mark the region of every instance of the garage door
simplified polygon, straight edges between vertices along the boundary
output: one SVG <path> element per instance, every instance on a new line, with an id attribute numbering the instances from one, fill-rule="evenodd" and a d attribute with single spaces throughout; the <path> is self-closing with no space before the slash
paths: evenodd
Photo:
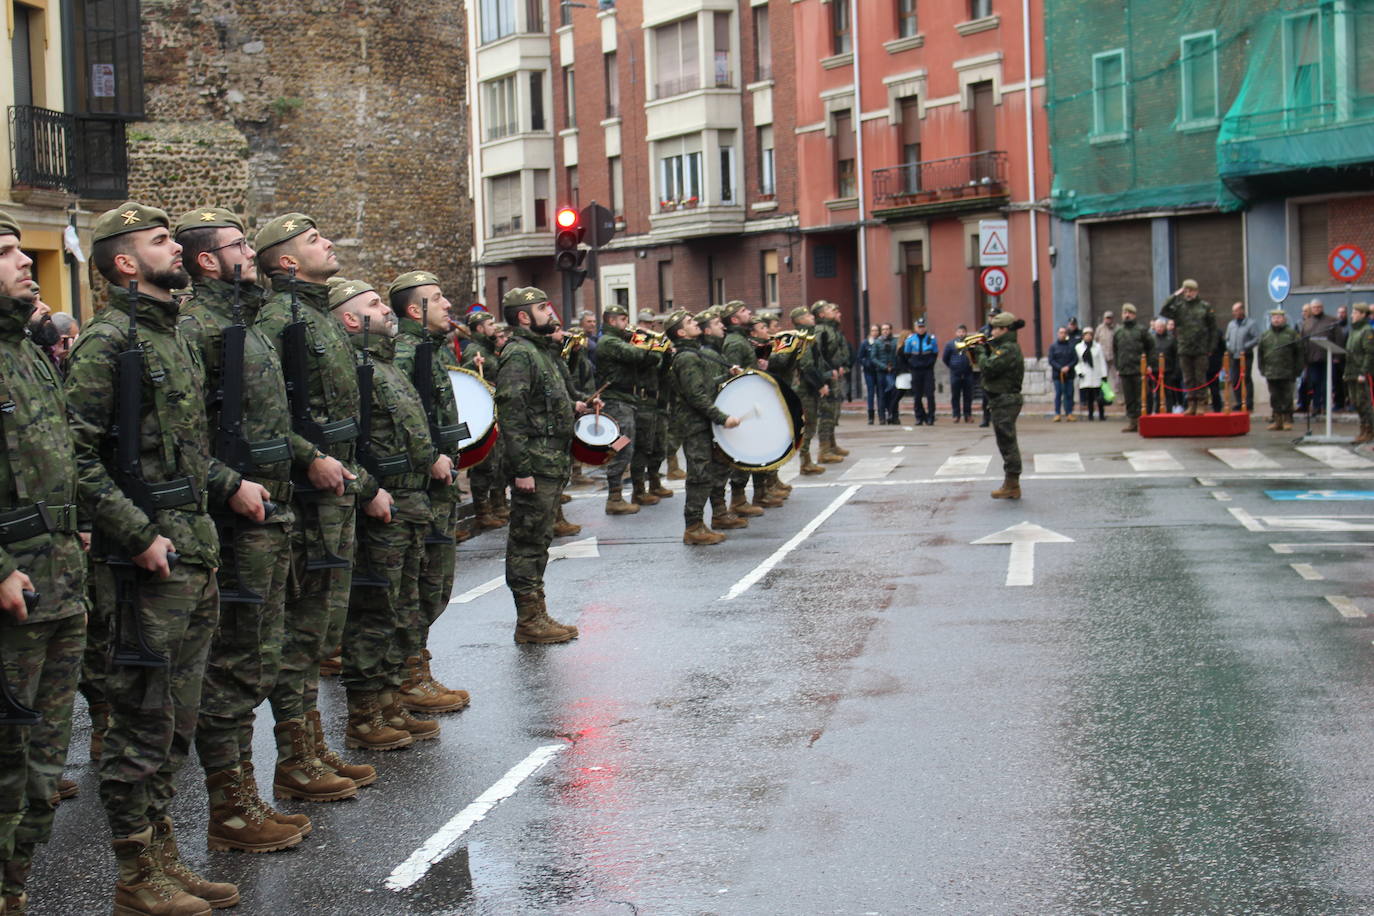
<path id="1" fill-rule="evenodd" d="M 1117 222 L 1090 224 L 1087 228 L 1090 262 L 1090 284 L 1091 300 L 1080 319 L 1084 327 L 1096 327 L 1105 311 L 1112 311 L 1120 321 L 1122 303 L 1131 302 L 1137 306 L 1140 320 L 1144 321 L 1153 315 L 1158 303 L 1154 304 L 1150 220 L 1130 220 Z"/>
<path id="2" fill-rule="evenodd" d="M 1199 284 L 1201 296 L 1212 305 L 1220 328 L 1230 320 L 1230 307 L 1235 302 L 1245 300 L 1244 258 L 1242 216 L 1237 214 L 1216 214 L 1175 218 L 1173 224 L 1175 276 L 1173 286 L 1185 279 L 1195 279 Z"/>

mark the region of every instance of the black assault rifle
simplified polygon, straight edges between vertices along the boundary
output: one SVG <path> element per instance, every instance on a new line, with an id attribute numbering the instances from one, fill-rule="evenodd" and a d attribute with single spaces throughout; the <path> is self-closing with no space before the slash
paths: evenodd
<path id="1" fill-rule="evenodd" d="M 42 714 L 19 701 L 12 692 L 7 679 L 2 673 L 3 665 L 0 663 L 0 726 L 19 727 L 38 725 L 43 719 Z M 27 612 L 32 613 L 40 599 L 38 593 L 24 588 L 22 594 Z"/>
<path id="2" fill-rule="evenodd" d="M 468 426 L 461 422 L 451 426 L 441 426 L 437 421 L 436 389 L 433 372 L 434 356 L 434 343 L 429 337 L 427 314 L 428 310 L 428 298 L 421 298 L 423 336 L 415 348 L 412 379 L 429 424 L 432 441 L 437 452 L 447 453 L 456 448 L 457 444 L 469 436 Z M 425 538 L 425 544 L 453 544 L 453 539 L 433 527 Z M 458 470 L 455 464 L 451 472 L 452 478 L 457 479 Z"/>
<path id="3" fill-rule="evenodd" d="M 379 460 L 372 451 L 372 412 L 375 368 L 372 363 L 369 350 L 370 336 L 370 318 L 364 315 L 362 355 L 356 370 L 359 395 L 359 435 L 356 453 L 360 464 L 379 479 L 385 475 L 393 473 L 403 473 L 409 470 L 408 458 L 402 455 Z M 389 579 L 369 567 L 360 567 L 354 570 L 352 581 L 353 586 L 389 589 L 391 585 Z M 399 470 L 395 467 L 396 457 L 401 459 Z"/>

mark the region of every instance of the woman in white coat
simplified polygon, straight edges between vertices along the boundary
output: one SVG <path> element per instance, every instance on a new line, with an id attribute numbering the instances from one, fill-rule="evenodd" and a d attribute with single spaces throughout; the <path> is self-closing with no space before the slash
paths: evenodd
<path id="1" fill-rule="evenodd" d="M 1094 419 L 1094 408 L 1099 419 L 1105 420 L 1105 407 L 1101 395 L 1101 386 L 1107 374 L 1107 364 L 1102 348 L 1094 339 L 1094 331 L 1090 328 L 1083 330 L 1083 337 L 1075 346 L 1078 362 L 1075 369 L 1079 383 L 1080 399 L 1090 422 Z"/>

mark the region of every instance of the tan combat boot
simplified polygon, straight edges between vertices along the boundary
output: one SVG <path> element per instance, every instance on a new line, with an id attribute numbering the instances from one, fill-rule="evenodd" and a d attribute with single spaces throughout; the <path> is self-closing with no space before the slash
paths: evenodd
<path id="1" fill-rule="evenodd" d="M 511 516 L 511 511 L 509 505 L 506 489 L 502 488 L 492 494 L 490 503 L 492 515 L 503 522 L 508 522 Z"/>
<path id="2" fill-rule="evenodd" d="M 793 490 L 792 486 L 784 483 L 781 481 L 777 471 L 771 472 L 768 488 L 771 491 L 775 491 L 781 494 L 785 499 L 790 496 Z"/>
<path id="3" fill-rule="evenodd" d="M 577 626 L 559 622 L 548 614 L 546 596 L 542 589 L 536 593 L 539 602 L 538 619 L 547 626 L 562 629 L 570 634 L 572 638 L 578 638 L 579 630 Z"/>
<path id="4" fill-rule="evenodd" d="M 392 727 L 383 717 L 380 702 L 379 690 L 347 690 L 348 723 L 346 733 L 346 744 L 347 748 L 381 751 L 389 751 L 407 748 L 415 741 L 408 731 Z"/>
<path id="5" fill-rule="evenodd" d="M 152 821 L 153 837 L 151 847 L 156 853 L 164 875 L 174 884 L 193 897 L 202 899 L 213 909 L 234 907 L 239 901 L 240 896 L 236 885 L 225 882 L 211 882 L 201 877 L 181 861 L 171 818 L 166 816 Z"/>
<path id="6" fill-rule="evenodd" d="M 820 452 L 817 459 L 820 464 L 829 464 L 842 463 L 844 460 L 843 456 L 831 451 L 829 444 L 823 444 L 820 448 Z"/>
<path id="7" fill-rule="evenodd" d="M 357 785 L 351 780 L 337 774 L 324 764 L 318 757 L 305 720 L 293 719 L 278 723 L 274 728 L 278 757 L 273 780 L 273 792 L 275 797 L 317 802 L 330 802 L 356 797 Z"/>
<path id="8" fill-rule="evenodd" d="M 1126 425 L 1120 428 L 1123 433 L 1136 433 L 1140 432 L 1140 420 L 1135 417 L 1128 417 L 1126 420 Z"/>
<path id="9" fill-rule="evenodd" d="M 321 677 L 331 677 L 340 675 L 342 668 L 341 649 L 333 653 L 328 657 L 322 660 L 319 667 L 319 673 Z"/>
<path id="10" fill-rule="evenodd" d="M 461 689 L 449 688 L 437 680 L 433 675 L 431 665 L 433 656 L 429 649 L 425 648 L 421 652 L 421 675 L 423 680 L 432 689 L 441 694 L 450 694 L 458 697 L 465 707 L 470 703 L 470 695 L 468 691 Z"/>
<path id="11" fill-rule="evenodd" d="M 676 452 L 668 457 L 667 462 L 667 472 L 666 477 L 670 480 L 685 480 L 687 475 L 679 463 Z"/>
<path id="12" fill-rule="evenodd" d="M 242 792 L 246 797 L 250 797 L 254 805 L 274 821 L 294 827 L 302 837 L 308 836 L 313 830 L 312 821 L 304 814 L 288 814 L 278 811 L 260 796 L 256 783 L 254 767 L 252 760 L 246 759 L 240 762 L 240 770 L 243 782 Z"/>
<path id="13" fill-rule="evenodd" d="M 515 594 L 517 618 L 514 637 L 516 643 L 525 644 L 554 644 L 568 641 L 574 638 L 576 634 L 567 628 L 557 624 L 543 612 L 543 600 L 539 593 Z"/>
<path id="14" fill-rule="evenodd" d="M 674 491 L 664 485 L 661 476 L 657 473 L 652 473 L 649 478 L 648 487 L 648 491 L 661 499 L 670 499 L 674 497 Z"/>
<path id="15" fill-rule="evenodd" d="M 752 505 L 761 509 L 779 508 L 783 506 L 784 502 L 784 497 L 765 486 L 761 490 L 757 483 L 754 488 L 754 493 Z"/>
<path id="16" fill-rule="evenodd" d="M 469 701 L 465 691 L 461 697 L 457 692 L 439 690 L 437 683 L 426 677 L 427 663 L 418 656 L 412 656 L 406 660 L 406 677 L 400 685 L 399 694 L 401 704 L 411 710 L 428 714 L 452 712 L 465 708 Z"/>
<path id="17" fill-rule="evenodd" d="M 711 527 L 717 531 L 748 528 L 748 520 L 738 515 L 729 509 L 723 496 L 712 495 L 710 502 L 712 511 Z"/>
<path id="18" fill-rule="evenodd" d="M 572 501 L 572 496 L 565 491 L 559 493 L 559 505 L 562 506 Z"/>
<path id="19" fill-rule="evenodd" d="M 505 522 L 493 514 L 490 502 L 485 499 L 474 501 L 474 524 L 478 531 L 494 530 L 505 526 Z"/>
<path id="20" fill-rule="evenodd" d="M 1283 415 L 1282 420 L 1283 422 L 1282 429 L 1287 430 L 1293 430 L 1293 415 L 1290 413 Z"/>
<path id="21" fill-rule="evenodd" d="M 1021 497 L 1021 492 L 1019 484 L 1019 475 L 1010 474 L 1006 474 L 1003 485 L 998 489 L 991 493 L 991 497 L 995 499 L 1015 499 L 1019 500 Z"/>
<path id="22" fill-rule="evenodd" d="M 1272 417 L 1271 422 L 1264 428 L 1268 431 L 1279 431 L 1283 429 L 1283 417 L 1277 414 Z"/>
<path id="23" fill-rule="evenodd" d="M 736 515 L 745 518 L 752 518 L 764 515 L 764 509 L 756 505 L 751 505 L 748 501 L 745 488 L 732 486 L 729 506 L 729 510 Z"/>
<path id="24" fill-rule="evenodd" d="M 155 829 L 150 825 L 126 837 L 115 839 L 112 844 L 118 867 L 118 876 L 115 886 L 113 913 L 117 916 L 209 916 L 212 907 L 205 899 L 188 894 L 165 874 L 153 843 Z"/>
<path id="25" fill-rule="evenodd" d="M 686 528 L 683 537 L 683 544 L 690 546 L 711 546 L 727 540 L 726 535 L 709 529 L 701 520 L 694 524 Z"/>
<path id="26" fill-rule="evenodd" d="M 439 723 L 435 720 L 421 719 L 416 718 L 401 704 L 398 691 L 392 690 L 382 690 L 379 695 L 382 718 L 391 728 L 407 732 L 414 740 L 425 740 L 437 738 L 441 730 Z"/>
<path id="27" fill-rule="evenodd" d="M 92 727 L 89 750 L 90 761 L 98 764 L 103 750 L 105 736 L 109 727 L 109 719 L 111 708 L 108 703 L 90 704 L 89 711 Z"/>
<path id="28" fill-rule="evenodd" d="M 252 803 L 257 799 L 248 797 L 244 791 L 242 774 L 236 769 L 222 770 L 206 778 L 210 807 L 207 837 L 207 846 L 210 851 L 241 851 L 253 853 L 267 853 L 286 849 L 299 844 L 303 838 L 300 831 L 294 827 L 277 822 Z"/>
<path id="29" fill-rule="evenodd" d="M 638 506 L 651 506 L 660 503 L 660 498 L 647 490 L 645 481 L 642 479 L 633 481 L 632 489 L 633 491 L 632 502 Z"/>
<path id="30" fill-rule="evenodd" d="M 812 461 L 810 447 L 808 446 L 801 450 L 801 456 L 800 473 L 803 475 L 818 475 L 826 472 L 826 468 Z"/>
<path id="31" fill-rule="evenodd" d="M 618 488 L 614 490 L 608 490 L 608 496 L 605 508 L 606 515 L 630 515 L 638 513 L 640 509 L 640 505 L 628 503 L 624 500 L 622 492 Z"/>
<path id="32" fill-rule="evenodd" d="M 843 457 L 847 457 L 850 453 L 850 451 L 839 446 L 838 445 L 836 439 L 832 436 L 828 443 L 828 448 L 831 453 Z"/>
<path id="33" fill-rule="evenodd" d="M 568 521 L 564 515 L 561 505 L 557 509 L 553 531 L 554 537 L 566 537 L 573 536 L 581 532 L 582 526 Z"/>
<path id="34" fill-rule="evenodd" d="M 1353 444 L 1362 444 L 1374 440 L 1374 428 L 1367 424 L 1362 423 L 1357 437 L 1353 440 Z"/>
<path id="35" fill-rule="evenodd" d="M 378 776 L 376 769 L 369 764 L 350 764 L 328 746 L 324 736 L 320 712 L 316 709 L 308 712 L 305 721 L 308 738 L 315 757 L 327 770 L 332 771 L 336 776 L 352 781 L 358 789 L 376 783 Z"/>

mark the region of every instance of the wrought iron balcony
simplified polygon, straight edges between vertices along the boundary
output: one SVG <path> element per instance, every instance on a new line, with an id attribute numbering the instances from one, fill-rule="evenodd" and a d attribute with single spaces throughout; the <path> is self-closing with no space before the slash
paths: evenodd
<path id="1" fill-rule="evenodd" d="M 94 198 L 117 199 L 127 196 L 127 155 L 125 123 L 121 120 L 82 117 L 33 106 L 10 106 L 8 116 L 12 168 L 11 183 L 15 189 L 50 190 Z"/>
<path id="2" fill-rule="evenodd" d="M 964 197 L 982 197 L 999 196 L 1006 193 L 1006 171 L 1007 153 L 1003 151 L 984 151 L 972 154 L 918 162 L 874 170 L 873 175 L 875 200 L 880 203 L 909 204 Z"/>

